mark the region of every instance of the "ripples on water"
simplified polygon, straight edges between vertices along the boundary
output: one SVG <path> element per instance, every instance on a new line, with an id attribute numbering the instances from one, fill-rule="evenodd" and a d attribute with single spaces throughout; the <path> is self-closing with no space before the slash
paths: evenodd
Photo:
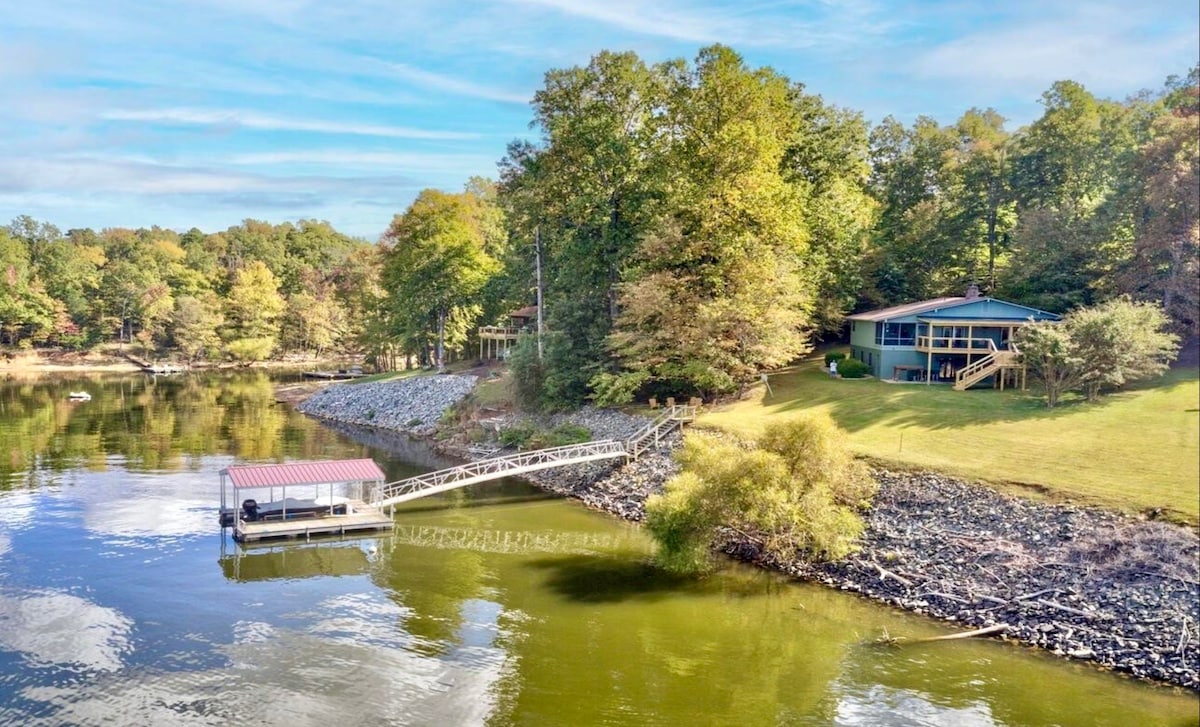
<path id="1" fill-rule="evenodd" d="M 829 591 L 738 568 L 700 581 L 669 579 L 648 565 L 649 545 L 640 530 L 514 484 L 492 485 L 413 505 L 397 515 L 397 531 L 376 537 L 242 548 L 223 537 L 215 524 L 219 470 L 232 462 L 372 456 L 395 478 L 412 472 L 412 465 L 328 431 L 274 403 L 270 379 L 254 373 L 207 378 L 84 380 L 0 385 L 0 567 L 0 725 L 468 725 L 831 724 L 858 725 L 1194 724 L 1196 698 L 1138 685 L 995 643 L 956 643 L 882 651 L 861 644 L 881 630 L 913 636 L 941 633 L 936 625 Z M 92 390 L 93 402 L 65 404 L 67 390 Z"/>

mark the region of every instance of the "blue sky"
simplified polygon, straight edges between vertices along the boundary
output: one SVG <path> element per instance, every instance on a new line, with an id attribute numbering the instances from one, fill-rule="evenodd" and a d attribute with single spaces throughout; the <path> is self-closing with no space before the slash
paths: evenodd
<path id="1" fill-rule="evenodd" d="M 458 190 L 471 174 L 491 176 L 510 139 L 531 138 L 529 100 L 547 69 L 584 64 L 600 49 L 633 50 L 650 62 L 693 55 L 713 41 L 732 45 L 753 65 L 770 65 L 831 102 L 861 111 L 874 122 L 891 113 L 906 122 L 923 113 L 949 123 L 971 106 L 994 107 L 1016 127 L 1038 117 L 1038 97 L 1057 79 L 1074 78 L 1102 97 L 1122 98 L 1189 70 L 1200 57 L 1200 11 L 1195 0 L 998 0 L 992 3 L 945 0 L 673 0 L 664 3 L 627 0 L 191 0 L 0 0 L 0 224 L 22 213 L 71 227 L 150 226 L 216 231 L 251 217 L 276 222 L 306 218 L 326 219 L 342 231 L 374 240 L 423 187 Z"/>

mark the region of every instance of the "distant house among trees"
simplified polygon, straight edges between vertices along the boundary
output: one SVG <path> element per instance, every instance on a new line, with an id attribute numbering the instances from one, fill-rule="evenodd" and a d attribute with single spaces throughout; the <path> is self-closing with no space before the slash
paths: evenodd
<path id="1" fill-rule="evenodd" d="M 1024 368 L 1013 338 L 1016 330 L 1035 321 L 1059 321 L 1059 315 L 990 297 L 981 297 L 976 287 L 971 285 L 965 296 L 936 298 L 847 316 L 851 326 L 851 357 L 864 362 L 875 377 L 898 380 L 952 383 L 958 390 L 989 381 L 1002 389 L 1006 384 L 1025 386 Z"/>
<path id="2" fill-rule="evenodd" d="M 533 332 L 537 320 L 538 306 L 532 305 L 509 312 L 507 325 L 499 326 L 483 326 L 479 328 L 478 335 L 480 342 L 480 360 L 502 358 L 511 347 L 515 345 L 520 334 Z"/>

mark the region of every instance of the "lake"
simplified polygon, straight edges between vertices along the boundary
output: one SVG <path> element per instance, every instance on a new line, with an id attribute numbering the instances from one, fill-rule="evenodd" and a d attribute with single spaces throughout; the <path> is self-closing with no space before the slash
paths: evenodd
<path id="1" fill-rule="evenodd" d="M 242 548 L 218 527 L 219 470 L 233 463 L 372 457 L 393 480 L 438 466 L 421 445 L 356 441 L 274 402 L 274 381 L 261 371 L 178 376 L 66 377 L 0 382 L 0 724 L 9 725 L 640 725 L 1197 725 L 1196 695 L 1140 683 L 997 641 L 974 640 L 881 647 L 870 642 L 882 635 L 913 638 L 950 633 L 949 627 L 841 593 L 736 565 L 703 580 L 669 578 L 650 565 L 651 544 L 639 528 L 515 481 L 486 484 L 409 504 L 396 512 L 394 533 Z M 91 402 L 68 402 L 72 390 L 89 390 Z"/>

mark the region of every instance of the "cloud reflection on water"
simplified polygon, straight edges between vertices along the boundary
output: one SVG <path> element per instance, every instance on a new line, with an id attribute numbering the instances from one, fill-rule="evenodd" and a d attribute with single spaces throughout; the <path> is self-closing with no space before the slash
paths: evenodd
<path id="1" fill-rule="evenodd" d="M 380 615 L 388 615 L 384 623 L 396 624 L 404 609 L 364 594 L 360 597 L 340 597 L 320 603 L 313 611 L 326 614 L 299 632 L 256 621 L 239 621 L 233 628 L 235 643 L 219 647 L 228 662 L 220 668 L 172 672 L 125 670 L 121 675 L 106 675 L 91 681 L 85 691 L 48 685 L 26 688 L 22 696 L 51 707 L 54 713 L 44 717 L 0 709 L 0 721 L 36 725 L 101 723 L 195 725 L 255 724 L 293 727 L 299 724 L 485 724 L 494 707 L 493 686 L 500 677 L 505 653 L 492 647 L 488 658 L 470 660 L 465 664 L 451 659 L 426 657 L 400 646 L 407 636 L 397 627 L 381 629 Z"/>
<path id="2" fill-rule="evenodd" d="M 116 671 L 122 667 L 122 655 L 132 649 L 129 638 L 133 622 L 114 609 L 98 605 L 74 595 L 53 591 L 26 592 L 18 596 L 0 591 L 0 649 L 21 652 L 32 666 L 74 666 L 97 671 Z"/>

